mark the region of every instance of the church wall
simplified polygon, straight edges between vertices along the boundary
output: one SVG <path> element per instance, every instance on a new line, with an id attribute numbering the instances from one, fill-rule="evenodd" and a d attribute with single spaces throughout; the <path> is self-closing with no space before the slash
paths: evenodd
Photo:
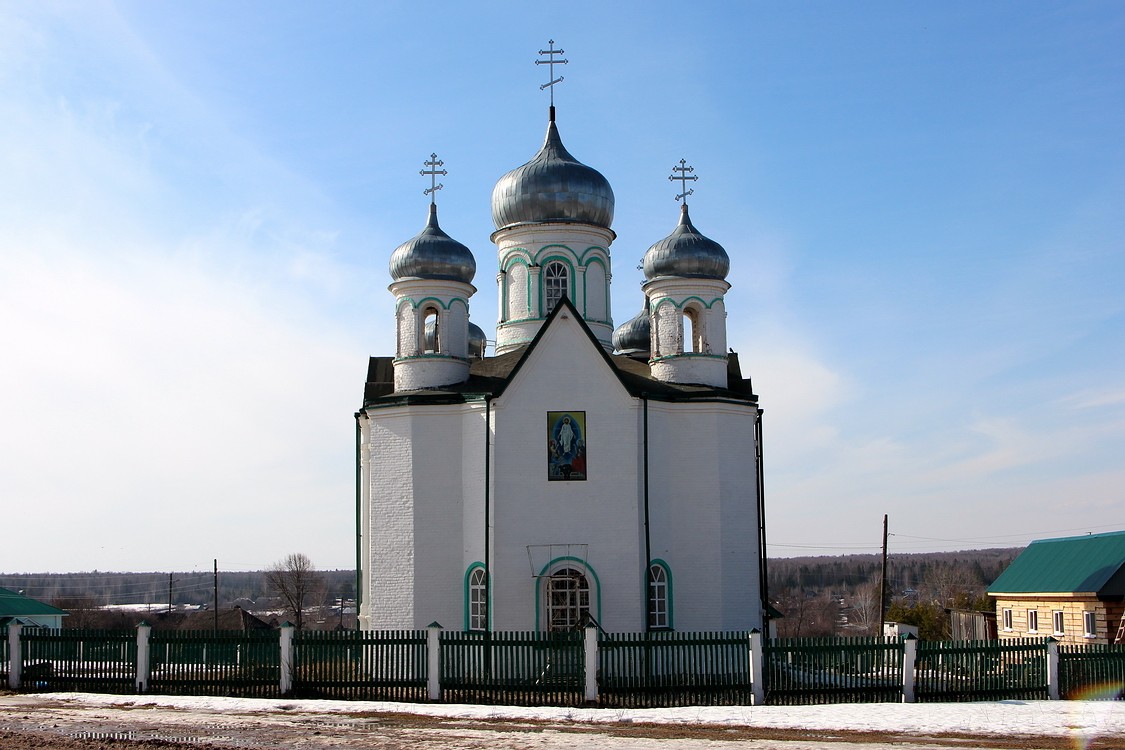
<path id="1" fill-rule="evenodd" d="M 753 458 L 753 408 L 734 404 L 702 403 L 669 404 L 650 402 L 649 422 L 651 557 L 668 562 L 673 583 L 673 622 L 676 630 L 734 630 L 761 627 L 757 595 L 756 474 Z M 727 601 L 734 595 L 738 602 Z"/>
<path id="2" fill-rule="evenodd" d="M 526 545 L 585 544 L 586 563 L 595 571 L 598 590 L 592 610 L 606 629 L 613 631 L 636 631 L 644 629 L 643 550 L 640 497 L 639 402 L 628 394 L 576 322 L 558 318 L 500 399 L 495 402 L 493 580 L 494 628 L 523 630 L 536 628 L 535 591 L 544 582 L 533 579 Z M 547 481 L 547 411 L 586 411 L 587 481 Z M 548 561 L 536 559 L 536 567 Z"/>
<path id="3" fill-rule="evenodd" d="M 476 562 L 484 563 L 485 509 L 485 421 L 486 407 L 484 402 L 476 402 L 460 407 L 462 487 L 462 518 L 460 543 L 461 563 L 460 577 L 457 581 L 461 587 L 457 599 L 458 615 L 456 620 L 441 620 L 442 625 L 451 629 L 463 629 L 466 623 L 464 577 L 469 566 Z"/>
<path id="4" fill-rule="evenodd" d="M 378 411 L 370 423 L 370 440 L 367 446 L 369 471 L 367 492 L 372 501 L 365 531 L 368 541 L 364 577 L 366 607 L 372 628 L 413 628 L 414 550 L 414 519 L 412 490 L 413 422 L 403 409 L 387 409 Z"/>

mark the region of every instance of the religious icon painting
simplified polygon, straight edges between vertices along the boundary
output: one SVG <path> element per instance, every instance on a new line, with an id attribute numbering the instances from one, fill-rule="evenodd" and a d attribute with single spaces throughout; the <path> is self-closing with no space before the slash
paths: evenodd
<path id="1" fill-rule="evenodd" d="M 547 411 L 547 439 L 548 481 L 568 481 L 587 480 L 586 464 L 586 411 Z"/>

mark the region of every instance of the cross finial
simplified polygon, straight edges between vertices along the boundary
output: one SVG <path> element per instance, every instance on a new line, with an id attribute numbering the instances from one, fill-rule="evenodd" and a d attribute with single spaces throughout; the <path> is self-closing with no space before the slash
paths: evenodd
<path id="1" fill-rule="evenodd" d="M 673 174 L 668 177 L 669 181 L 681 181 L 681 193 L 675 196 L 677 201 L 683 200 L 685 206 L 687 202 L 687 196 L 693 194 L 694 189 L 687 189 L 686 185 L 687 181 L 698 181 L 698 175 L 690 174 L 694 172 L 694 167 L 686 165 L 686 160 L 681 159 L 678 166 L 673 166 Z"/>
<path id="2" fill-rule="evenodd" d="M 447 175 L 447 171 L 439 168 L 443 166 L 444 162 L 438 159 L 436 153 L 432 153 L 429 160 L 424 162 L 424 166 L 428 168 L 420 171 L 421 176 L 427 175 L 431 176 L 431 187 L 423 191 L 423 195 L 431 195 L 431 203 L 435 203 L 435 198 L 434 193 L 443 188 L 443 184 L 436 182 L 438 175 Z"/>
<path id="3" fill-rule="evenodd" d="M 567 59 L 555 59 L 555 55 L 560 55 L 564 53 L 563 49 L 554 50 L 554 40 L 550 39 L 548 50 L 539 50 L 539 55 L 547 55 L 546 59 L 537 59 L 535 62 L 536 66 L 545 64 L 549 66 L 549 79 L 547 83 L 540 86 L 541 90 L 550 88 L 550 104 L 552 108 L 554 107 L 553 96 L 553 86 L 558 83 L 564 80 L 563 76 L 554 77 L 553 66 L 556 64 L 564 65 L 569 63 Z"/>

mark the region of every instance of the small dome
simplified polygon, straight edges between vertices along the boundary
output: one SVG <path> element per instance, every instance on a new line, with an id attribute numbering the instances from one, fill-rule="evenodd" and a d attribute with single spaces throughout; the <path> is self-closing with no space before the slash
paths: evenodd
<path id="1" fill-rule="evenodd" d="M 421 233 L 401 245 L 392 253 L 389 265 L 392 279 L 414 278 L 451 280 L 470 283 L 475 275 L 476 263 L 471 251 L 464 245 L 448 236 L 438 225 L 436 204 L 431 203 L 427 223 Z"/>
<path id="2" fill-rule="evenodd" d="M 649 304 L 646 297 L 644 309 L 636 316 L 616 328 L 612 336 L 612 343 L 614 348 L 618 353 L 632 356 L 649 356 L 651 344 L 650 329 L 651 331 L 650 310 Z"/>
<path id="3" fill-rule="evenodd" d="M 651 246 L 644 256 L 643 269 L 647 280 L 668 276 L 724 279 L 729 271 L 730 261 L 725 249 L 718 243 L 702 235 L 691 223 L 686 202 L 681 208 L 680 222 L 669 236 Z"/>
<path id="4" fill-rule="evenodd" d="M 473 359 L 483 359 L 485 356 L 485 351 L 487 343 L 486 336 L 483 330 L 478 326 L 470 322 L 468 336 L 468 349 L 469 357 Z"/>
<path id="5" fill-rule="evenodd" d="M 468 322 L 468 356 L 473 359 L 484 359 L 487 341 L 485 333 L 478 325 Z M 431 318 L 426 321 L 424 329 L 424 350 L 430 352 L 435 351 L 435 320 Z"/>
<path id="6" fill-rule="evenodd" d="M 579 162 L 564 147 L 552 116 L 543 146 L 529 162 L 507 173 L 495 185 L 492 196 L 493 221 L 498 230 L 516 224 L 554 221 L 583 223 L 608 228 L 612 225 L 615 203 L 612 189 L 605 177 L 596 170 Z"/>

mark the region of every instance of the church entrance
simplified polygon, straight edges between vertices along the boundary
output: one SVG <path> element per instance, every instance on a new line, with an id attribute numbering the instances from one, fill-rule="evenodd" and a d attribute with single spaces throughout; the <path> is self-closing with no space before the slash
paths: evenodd
<path id="1" fill-rule="evenodd" d="M 549 575 L 546 584 L 547 625 L 549 631 L 576 630 L 588 620 L 590 604 L 590 588 L 588 579 L 583 573 L 572 568 L 563 568 Z"/>

